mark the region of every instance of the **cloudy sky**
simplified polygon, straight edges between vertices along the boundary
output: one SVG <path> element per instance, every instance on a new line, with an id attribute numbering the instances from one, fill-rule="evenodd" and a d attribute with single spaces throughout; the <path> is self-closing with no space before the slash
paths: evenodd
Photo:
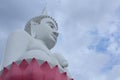
<path id="1" fill-rule="evenodd" d="M 54 52 L 58 52 L 64 55 L 68 61 L 69 63 L 69 69 L 71 73 L 75 80 L 120 80 L 120 0 L 45 0 L 0 0 L 0 61 L 2 64 L 4 50 L 8 35 L 12 32 L 18 30 L 23 30 L 25 25 L 28 20 L 35 16 L 39 16 L 44 6 L 47 4 L 47 6 L 48 14 L 52 16 L 57 22 L 59 26 L 59 30 L 60 34 L 58 40 L 58 41 L 55 47 L 52 51 Z"/>

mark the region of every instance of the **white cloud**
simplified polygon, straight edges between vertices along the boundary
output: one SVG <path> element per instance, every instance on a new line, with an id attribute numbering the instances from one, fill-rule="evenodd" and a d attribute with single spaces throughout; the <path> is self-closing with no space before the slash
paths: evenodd
<path id="1" fill-rule="evenodd" d="M 108 42 L 107 50 L 108 49 L 109 49 L 108 52 L 104 53 L 97 52 L 88 48 L 90 44 L 98 44 L 100 39 L 103 38 L 107 38 L 111 40 L 112 39 L 111 35 L 119 30 L 118 27 L 119 20 L 116 15 L 116 11 L 120 5 L 120 1 L 118 0 L 114 1 L 114 0 L 90 0 L 76 0 L 72 1 L 66 0 L 67 1 L 59 0 L 60 2 L 59 7 L 58 5 L 58 10 L 56 10 L 56 15 L 57 17 L 59 22 L 63 24 L 61 24 L 59 25 L 62 36 L 62 42 L 59 41 L 58 44 L 61 43 L 62 43 L 61 47 L 56 47 L 58 48 L 57 50 L 61 52 L 66 53 L 65 55 L 67 58 L 70 64 L 70 70 L 75 78 L 75 79 L 90 80 L 108 80 L 109 75 L 107 73 L 103 73 L 101 72 L 109 63 L 111 59 L 112 59 L 108 53 L 111 49 L 114 54 L 116 52 L 114 48 L 119 47 L 117 46 L 112 46 L 112 43 L 116 43 L 116 45 L 118 45 L 118 43 L 114 37 L 115 41 L 111 42 Z M 89 33 L 93 31 L 97 31 L 97 33 L 91 34 Z M 114 80 L 116 78 L 114 77 L 110 80 Z M 107 72 L 110 73 L 111 75 L 111 72 Z M 113 73 L 116 74 L 118 73 Z M 110 47 L 111 44 L 111 48 Z"/>
<path id="2" fill-rule="evenodd" d="M 79 51 L 73 50 L 72 53 L 74 54 L 70 55 L 72 54 L 68 55 L 70 54 L 66 55 L 69 56 L 69 60 L 68 60 L 70 64 L 71 69 L 70 67 L 71 71 L 72 69 L 72 75 L 76 76 L 77 75 L 82 75 L 83 77 L 87 77 L 85 76 L 90 77 L 86 79 L 88 80 L 92 80 L 90 78 L 92 77 L 97 78 L 95 77 L 97 73 L 98 74 L 102 72 L 101 71 L 109 61 L 110 59 L 110 57 L 108 55 L 104 54 L 98 54 L 95 52 L 91 51 L 86 48 L 87 49 L 83 48 L 85 49 L 77 50 Z"/>
<path id="3" fill-rule="evenodd" d="M 120 78 L 120 65 L 115 65 L 109 73 L 108 72 L 107 79 L 110 80 L 119 80 Z"/>

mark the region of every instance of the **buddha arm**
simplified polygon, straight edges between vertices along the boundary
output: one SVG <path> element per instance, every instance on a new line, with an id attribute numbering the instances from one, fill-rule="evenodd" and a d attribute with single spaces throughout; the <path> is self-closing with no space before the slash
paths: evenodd
<path id="1" fill-rule="evenodd" d="M 25 33 L 26 32 L 15 32 L 11 34 L 8 38 L 8 39 L 5 52 L 4 57 L 3 67 L 7 66 L 13 62 L 14 61 L 18 60 L 20 56 L 24 53 L 25 53 L 26 49 L 27 49 L 28 43 L 29 42 Z"/>
<path id="2" fill-rule="evenodd" d="M 53 55 L 58 61 L 62 68 L 67 68 L 68 67 L 68 63 L 66 59 L 65 60 L 64 56 L 60 55 L 62 54 L 54 53 Z"/>

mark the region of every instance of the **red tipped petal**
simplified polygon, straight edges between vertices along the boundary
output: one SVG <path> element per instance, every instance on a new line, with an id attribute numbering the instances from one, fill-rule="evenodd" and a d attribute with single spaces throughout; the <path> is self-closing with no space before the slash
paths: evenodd
<path id="1" fill-rule="evenodd" d="M 23 80 L 33 80 L 35 79 L 33 78 L 38 79 L 38 76 L 39 78 L 41 73 L 39 65 L 35 58 L 34 57 L 31 61 L 31 62 L 23 72 Z"/>
<path id="2" fill-rule="evenodd" d="M 34 57 L 31 62 L 31 64 L 33 67 L 32 76 L 33 80 L 43 80 L 44 79 L 43 76 L 43 72 L 41 68 L 40 70 L 40 67 L 36 59 Z"/>
<path id="3" fill-rule="evenodd" d="M 52 70 L 53 73 L 59 73 L 60 75 L 60 72 L 58 66 L 56 65 Z"/>
<path id="4" fill-rule="evenodd" d="M 36 62 L 38 61 L 34 58 L 33 57 L 31 61 L 34 62 L 35 61 Z"/>
<path id="5" fill-rule="evenodd" d="M 23 80 L 32 80 L 32 75 L 33 67 L 30 63 L 25 70 L 23 70 L 22 74 L 23 72 Z"/>
<path id="6" fill-rule="evenodd" d="M 7 75 L 6 74 L 6 79 L 4 80 L 22 80 L 22 76 L 21 78 L 22 74 L 21 71 L 18 65 L 14 62 L 13 62 L 9 71 Z"/>
<path id="7" fill-rule="evenodd" d="M 29 64 L 25 59 L 19 64 L 20 69 L 25 70 Z"/>
<path id="8" fill-rule="evenodd" d="M 51 78 L 52 78 L 51 73 L 51 68 L 47 61 L 45 61 L 41 66 L 40 64 L 40 69 L 41 69 L 43 73 L 42 72 L 43 78 L 42 76 L 43 79 L 41 80 L 49 80 L 49 77 L 51 79 L 50 80 L 54 80 L 52 79 Z"/>
<path id="9" fill-rule="evenodd" d="M 40 68 L 39 67 L 39 65 L 36 59 L 34 57 L 31 61 L 31 65 L 34 67 Z"/>
<path id="10" fill-rule="evenodd" d="M 4 79 L 9 70 L 5 67 L 4 68 L 2 72 L 1 77 L 3 79 Z"/>
<path id="11" fill-rule="evenodd" d="M 51 70 L 51 68 L 46 60 L 40 67 L 44 72 L 47 72 Z"/>
<path id="12" fill-rule="evenodd" d="M 52 69 L 51 73 L 53 74 L 54 80 L 61 80 L 61 74 L 57 65 Z"/>
<path id="13" fill-rule="evenodd" d="M 61 75 L 62 80 L 68 80 L 67 73 L 65 72 L 64 71 Z"/>
<path id="14" fill-rule="evenodd" d="M 62 75 L 67 76 L 67 73 L 65 72 L 63 72 Z"/>

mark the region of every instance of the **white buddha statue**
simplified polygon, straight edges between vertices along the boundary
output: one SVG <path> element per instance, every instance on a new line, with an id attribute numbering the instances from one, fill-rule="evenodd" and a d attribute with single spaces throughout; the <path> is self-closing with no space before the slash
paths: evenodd
<path id="1" fill-rule="evenodd" d="M 64 71 L 65 71 L 67 66 L 68 66 L 68 64 L 66 60 L 62 55 L 58 54 L 54 54 L 49 50 L 52 49 L 55 45 L 57 40 L 58 34 L 58 26 L 55 20 L 51 17 L 46 14 L 45 15 L 45 10 L 42 15 L 37 17 L 32 18 L 30 21 L 28 21 L 25 27 L 25 31 L 15 32 L 10 35 L 8 39 L 8 41 L 7 43 L 5 52 L 4 57 L 3 67 L 5 67 L 9 65 L 14 61 L 18 61 L 19 60 L 35 58 L 39 60 L 46 61 L 54 66 L 54 65 L 58 65 L 58 67 Z"/>

